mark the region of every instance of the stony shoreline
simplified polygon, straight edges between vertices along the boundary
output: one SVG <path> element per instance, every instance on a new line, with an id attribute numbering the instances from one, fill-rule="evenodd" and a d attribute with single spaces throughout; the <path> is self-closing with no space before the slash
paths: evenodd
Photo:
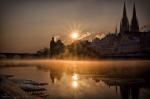
<path id="1" fill-rule="evenodd" d="M 24 81 L 28 81 L 26 80 L 12 79 L 8 79 L 11 77 L 8 75 L 0 75 L 0 92 L 1 90 L 0 96 L 1 98 L 10 99 L 15 99 L 13 98 L 18 99 L 42 99 L 44 97 L 48 96 L 48 94 L 40 93 L 37 92 L 42 90 L 39 89 L 43 89 L 44 89 L 45 92 L 47 90 L 45 89 L 41 87 L 40 88 L 37 86 L 35 85 L 37 84 L 43 84 L 43 85 L 47 83 L 37 83 L 39 82 L 32 83 L 35 81 L 32 81 L 28 82 L 28 85 L 30 85 L 30 87 L 27 87 L 27 85 Z M 27 90 L 24 90 L 25 88 Z M 16 82 L 19 81 L 21 82 Z M 33 83 L 34 85 L 32 85 Z M 17 81 L 14 81 L 15 80 Z M 24 89 L 23 88 L 24 86 Z M 32 89 L 34 90 L 31 90 Z"/>

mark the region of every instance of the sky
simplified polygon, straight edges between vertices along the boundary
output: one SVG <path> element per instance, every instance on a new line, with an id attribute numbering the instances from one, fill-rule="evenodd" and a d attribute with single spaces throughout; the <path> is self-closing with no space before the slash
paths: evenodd
<path id="1" fill-rule="evenodd" d="M 70 36 L 72 31 L 80 31 L 81 35 L 87 32 L 95 32 L 106 33 L 115 31 L 116 26 L 119 28 L 120 21 L 122 17 L 124 0 L 0 0 L 0 52 L 27 52 L 32 53 L 44 47 L 49 47 L 49 43 L 52 36 L 56 36 L 58 40 L 59 38 L 66 44 L 70 43 L 72 40 Z M 140 27 L 150 24 L 150 14 L 148 10 L 150 9 L 150 0 L 126 0 L 127 15 L 130 23 L 132 15 L 133 5 L 135 2 Z"/>

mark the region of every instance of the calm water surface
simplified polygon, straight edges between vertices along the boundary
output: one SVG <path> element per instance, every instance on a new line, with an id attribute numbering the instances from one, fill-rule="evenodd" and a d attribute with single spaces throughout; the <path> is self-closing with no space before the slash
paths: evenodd
<path id="1" fill-rule="evenodd" d="M 50 97 L 50 99 L 59 99 L 57 98 L 64 99 L 74 99 L 72 98 L 81 99 L 150 99 L 150 88 L 149 71 L 150 69 L 148 65 L 149 65 L 149 61 L 116 61 L 118 62 L 113 61 L 109 61 L 92 63 L 86 62 L 87 63 L 81 62 L 82 63 L 74 62 L 62 62 L 56 61 L 52 63 L 51 62 L 47 63 L 42 62 L 42 64 L 33 64 L 25 66 L 23 64 L 27 62 L 21 63 L 22 64 L 15 66 L 13 63 L 13 66 L 1 66 L 0 73 L 1 74 L 5 74 L 14 75 L 13 79 L 14 78 L 24 79 L 37 81 L 42 82 L 46 82 L 49 84 L 48 85 L 44 87 L 47 89 Z M 105 63 L 107 63 L 106 65 L 105 67 Z"/>

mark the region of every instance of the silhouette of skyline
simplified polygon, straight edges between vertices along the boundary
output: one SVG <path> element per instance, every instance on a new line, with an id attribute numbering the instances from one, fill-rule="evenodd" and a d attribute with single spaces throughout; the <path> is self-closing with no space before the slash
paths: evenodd
<path id="1" fill-rule="evenodd" d="M 70 27 L 73 29 L 81 29 L 82 34 L 83 33 L 90 32 L 96 32 L 105 33 L 112 32 L 115 30 L 116 26 L 119 28 L 121 16 L 122 16 L 122 12 L 123 0 L 117 0 L 113 1 L 107 0 L 55 0 L 38 0 L 34 1 L 34 0 L 27 1 L 11 0 L 13 1 L 2 0 L 0 5 L 1 5 L 0 9 L 2 16 L 1 14 L 0 21 L 1 19 L 0 28 L 0 51 L 3 52 L 34 52 L 38 49 L 44 47 L 48 47 L 49 43 L 49 39 L 50 40 L 52 36 L 56 36 L 58 38 L 62 38 L 62 40 L 66 43 L 67 43 L 71 42 L 70 33 L 71 32 Z M 143 25 L 147 25 L 150 23 L 149 20 L 150 15 L 148 12 L 150 0 L 136 0 L 132 1 L 126 0 L 128 18 L 131 19 L 132 15 L 132 10 L 134 2 L 136 5 L 136 9 L 139 22 L 141 28 Z"/>

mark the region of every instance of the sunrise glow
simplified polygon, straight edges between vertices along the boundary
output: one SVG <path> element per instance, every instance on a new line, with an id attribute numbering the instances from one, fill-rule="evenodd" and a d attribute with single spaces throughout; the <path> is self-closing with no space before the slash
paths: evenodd
<path id="1" fill-rule="evenodd" d="M 78 39 L 79 35 L 79 33 L 77 32 L 72 32 L 71 34 L 71 38 L 75 40 Z"/>

